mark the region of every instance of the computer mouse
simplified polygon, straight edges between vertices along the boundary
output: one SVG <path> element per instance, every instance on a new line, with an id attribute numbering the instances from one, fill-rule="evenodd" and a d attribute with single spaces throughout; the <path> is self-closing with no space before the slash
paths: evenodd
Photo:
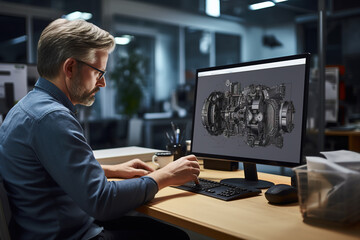
<path id="1" fill-rule="evenodd" d="M 276 204 L 284 204 L 293 203 L 298 201 L 297 189 L 296 188 L 289 185 L 283 184 L 272 185 L 265 193 L 265 196 L 269 203 Z"/>

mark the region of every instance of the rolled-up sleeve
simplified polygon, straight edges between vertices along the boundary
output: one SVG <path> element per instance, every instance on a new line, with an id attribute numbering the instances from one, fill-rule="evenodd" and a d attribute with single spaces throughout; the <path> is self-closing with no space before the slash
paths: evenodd
<path id="1" fill-rule="evenodd" d="M 100 220 L 110 220 L 118 217 L 153 199 L 158 190 L 157 183 L 150 177 L 144 177 L 124 180 L 122 181 L 108 181 L 101 166 L 94 157 L 91 147 L 87 143 L 84 137 L 82 128 L 78 121 L 67 111 L 62 110 L 58 111 L 53 111 L 47 114 L 36 123 L 33 127 L 34 135 L 33 133 L 34 150 L 38 159 L 55 182 L 67 194 L 86 212 L 91 216 Z"/>

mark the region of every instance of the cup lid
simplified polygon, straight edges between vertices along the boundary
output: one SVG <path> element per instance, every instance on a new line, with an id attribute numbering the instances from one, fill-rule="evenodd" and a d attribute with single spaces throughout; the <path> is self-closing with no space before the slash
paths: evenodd
<path id="1" fill-rule="evenodd" d="M 155 155 L 158 156 L 172 156 L 173 154 L 169 151 L 165 151 L 163 152 L 156 152 Z"/>

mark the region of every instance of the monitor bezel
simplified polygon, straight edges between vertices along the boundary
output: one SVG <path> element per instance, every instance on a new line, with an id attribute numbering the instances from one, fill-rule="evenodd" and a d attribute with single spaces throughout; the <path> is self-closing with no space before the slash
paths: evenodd
<path id="1" fill-rule="evenodd" d="M 308 102 L 309 73 L 310 69 L 310 53 L 302 53 L 304 54 L 299 54 L 281 57 L 272 58 L 259 60 L 226 65 L 205 68 L 201 68 L 196 70 L 196 74 L 194 102 L 192 121 L 192 125 L 191 140 L 193 139 L 194 135 L 194 125 L 196 111 L 198 84 L 198 77 L 200 72 L 223 69 L 228 68 L 243 67 L 251 65 L 270 63 L 289 60 L 300 59 L 305 58 L 305 68 L 304 91 L 303 108 L 302 125 L 300 147 L 300 154 L 299 159 L 295 162 L 288 162 L 280 161 L 266 160 L 255 158 L 228 156 L 211 154 L 201 153 L 193 151 L 193 141 L 191 141 L 191 154 L 194 154 L 197 158 L 202 159 L 243 162 L 244 163 L 248 163 L 263 164 L 268 165 L 290 167 L 295 167 L 300 165 L 304 162 L 303 157 L 304 159 L 303 153 L 304 137 L 306 133 L 307 106 Z"/>

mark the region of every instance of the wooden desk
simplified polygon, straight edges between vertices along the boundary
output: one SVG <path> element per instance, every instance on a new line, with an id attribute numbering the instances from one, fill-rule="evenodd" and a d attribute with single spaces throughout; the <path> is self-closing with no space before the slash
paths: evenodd
<path id="1" fill-rule="evenodd" d="M 272 205 L 268 203 L 264 196 L 264 192 L 259 196 L 236 200 L 227 202 L 169 187 L 159 191 L 155 198 L 149 203 L 137 209 L 137 211 L 156 218 L 191 230 L 216 239 L 264 239 L 269 240 L 274 239 L 281 240 L 298 239 L 335 240 L 360 239 L 360 223 L 352 227 L 338 227 L 326 225 L 315 225 L 304 223 L 298 204 L 293 204 L 281 206 Z M 210 170 L 202 170 L 199 177 L 215 180 L 226 178 L 243 176 L 243 171 L 229 172 Z M 259 178 L 277 183 L 282 183 L 289 184 L 291 178 L 263 173 L 259 173 Z"/>
<path id="2" fill-rule="evenodd" d="M 326 136 L 344 136 L 348 137 L 348 150 L 354 151 L 356 152 L 360 152 L 360 132 L 359 130 L 351 131 L 342 131 L 326 130 L 325 133 Z"/>

